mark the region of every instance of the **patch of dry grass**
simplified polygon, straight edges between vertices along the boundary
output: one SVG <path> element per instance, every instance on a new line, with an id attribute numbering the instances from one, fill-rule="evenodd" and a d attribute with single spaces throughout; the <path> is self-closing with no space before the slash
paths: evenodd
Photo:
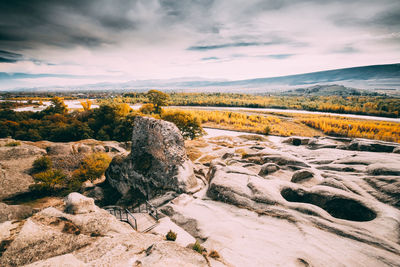
<path id="1" fill-rule="evenodd" d="M 237 137 L 244 139 L 248 141 L 268 141 L 268 139 L 262 136 L 258 135 L 241 135 Z"/>
<path id="2" fill-rule="evenodd" d="M 208 146 L 207 142 L 203 139 L 201 138 L 197 138 L 199 139 L 189 140 L 185 140 L 185 147 L 190 147 L 203 148 Z"/>
<path id="3" fill-rule="evenodd" d="M 321 136 L 325 135 L 320 130 L 314 129 L 302 123 L 295 122 L 292 117 L 285 117 L 253 111 L 249 112 L 243 111 L 219 111 L 197 110 L 194 109 L 190 110 L 180 110 L 190 114 L 200 119 L 203 127 L 217 128 L 220 129 L 263 134 L 268 134 L 282 136 L 289 136 L 293 135 L 304 136 Z"/>
<path id="4" fill-rule="evenodd" d="M 197 161 L 203 164 L 208 163 L 209 163 L 213 160 L 220 157 L 213 155 L 206 155 L 202 157 Z"/>
<path id="5" fill-rule="evenodd" d="M 191 161 L 194 161 L 202 156 L 203 154 L 198 148 L 194 147 L 186 147 L 186 151 L 188 156 Z"/>
<path id="6" fill-rule="evenodd" d="M 58 197 L 44 197 L 42 198 L 37 199 L 27 202 L 22 203 L 31 207 L 33 207 L 32 208 L 41 210 L 46 208 L 49 207 L 54 207 L 63 206 L 64 204 L 63 199 Z"/>
<path id="7" fill-rule="evenodd" d="M 245 149 L 241 148 L 237 149 L 235 151 L 236 154 L 240 154 L 243 158 L 246 154 L 247 156 L 247 153 Z"/>
<path id="8" fill-rule="evenodd" d="M 190 160 L 194 161 L 204 155 L 203 154 L 200 149 L 209 146 L 205 140 L 200 138 L 199 139 L 191 140 L 186 140 L 185 142 L 185 146 L 187 154 Z"/>

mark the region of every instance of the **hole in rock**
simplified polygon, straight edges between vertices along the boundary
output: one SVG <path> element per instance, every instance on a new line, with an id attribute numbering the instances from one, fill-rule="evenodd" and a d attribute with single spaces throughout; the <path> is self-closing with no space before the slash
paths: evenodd
<path id="1" fill-rule="evenodd" d="M 295 146 L 300 146 L 302 143 L 301 139 L 293 139 L 292 144 Z"/>
<path id="2" fill-rule="evenodd" d="M 307 203 L 315 205 L 325 210 L 332 216 L 336 218 L 359 222 L 366 221 L 370 221 L 376 218 L 376 213 L 355 200 L 349 199 L 333 196 L 326 196 L 314 193 L 309 193 L 302 190 L 294 190 L 290 188 L 286 188 L 281 191 L 281 195 L 289 202 L 294 202 Z"/>

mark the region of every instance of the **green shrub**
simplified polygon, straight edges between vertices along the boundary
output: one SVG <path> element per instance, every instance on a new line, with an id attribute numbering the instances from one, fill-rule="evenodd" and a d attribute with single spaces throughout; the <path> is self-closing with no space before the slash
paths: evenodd
<path id="1" fill-rule="evenodd" d="M 81 189 L 83 182 L 78 179 L 74 177 L 68 177 L 70 178 L 66 180 L 65 184 L 65 188 L 63 188 L 63 190 L 62 195 L 66 195 L 72 192 L 77 192 Z"/>
<path id="2" fill-rule="evenodd" d="M 264 133 L 265 135 L 269 135 L 271 131 L 271 130 L 270 126 L 266 126 L 264 129 Z"/>
<path id="3" fill-rule="evenodd" d="M 177 233 L 176 233 L 171 230 L 170 229 L 166 236 L 166 240 L 173 241 L 175 241 L 177 237 Z"/>
<path id="4" fill-rule="evenodd" d="M 51 159 L 47 156 L 42 156 L 34 161 L 33 164 L 32 169 L 32 173 L 36 173 L 43 172 L 51 168 L 52 167 L 52 163 Z"/>
<path id="5" fill-rule="evenodd" d="M 79 168 L 73 172 L 73 178 L 83 182 L 84 181 L 88 180 L 93 181 L 101 177 L 104 173 L 108 167 L 111 161 L 111 158 L 105 153 L 93 153 L 85 157 L 81 163 Z"/>
<path id="6" fill-rule="evenodd" d="M 4 145 L 7 147 L 15 147 L 20 145 L 22 144 L 18 141 L 14 141 L 10 142 Z"/>
<path id="7" fill-rule="evenodd" d="M 33 189 L 40 191 L 43 191 L 53 193 L 64 187 L 66 180 L 67 176 L 63 172 L 62 170 L 54 169 L 49 169 L 49 170 L 35 174 L 33 176 L 35 183 L 33 187 Z"/>
<path id="8" fill-rule="evenodd" d="M 193 246 L 192 249 L 197 252 L 201 254 L 205 251 L 206 251 L 204 247 L 203 248 L 197 240 L 196 241 Z"/>

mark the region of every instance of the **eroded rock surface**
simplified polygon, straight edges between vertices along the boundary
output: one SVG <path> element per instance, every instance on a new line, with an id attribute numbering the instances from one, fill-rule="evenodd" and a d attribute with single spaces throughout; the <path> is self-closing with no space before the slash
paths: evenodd
<path id="1" fill-rule="evenodd" d="M 0 224 L 0 236 L 3 249 L 0 264 L 6 266 L 29 264 L 35 266 L 179 266 L 397 266 L 400 261 L 400 156 L 396 151 L 398 144 L 341 138 L 283 138 L 271 136 L 244 135 L 217 137 L 192 141 L 190 149 L 195 165 L 195 176 L 206 186 L 196 193 L 186 188 L 194 188 L 176 178 L 165 178 L 170 174 L 176 174 L 175 164 L 188 161 L 178 138 L 164 132 L 157 120 L 150 119 L 138 123 L 137 135 L 133 138 L 132 153 L 128 157 L 118 156 L 113 161 L 113 169 L 109 169 L 115 188 L 127 195 L 136 191 L 147 194 L 150 190 L 169 193 L 150 201 L 166 215 L 152 231 L 156 235 L 136 233 L 129 225 L 120 222 L 103 210 L 93 205 L 92 201 L 80 195 L 70 195 L 67 199 L 68 208 L 64 211 L 49 208 L 34 215 L 26 221 L 12 222 L 8 221 Z M 215 259 L 203 256 L 183 246 L 193 243 L 196 238 L 208 252 L 215 250 L 221 256 Z M 164 241 L 163 237 L 171 229 L 179 234 L 176 242 Z"/>
<path id="2" fill-rule="evenodd" d="M 203 245 L 209 250 L 216 249 L 226 263 L 236 266 L 359 266 L 397 266 L 400 261 L 400 198 L 399 191 L 400 177 L 397 166 L 400 166 L 400 157 L 396 153 L 382 152 L 373 145 L 374 141 L 368 141 L 374 149 L 366 151 L 357 151 L 346 149 L 352 140 L 336 138 L 292 138 L 282 142 L 282 138 L 270 136 L 268 141 L 238 137 L 225 137 L 223 144 L 215 142 L 215 138 L 210 138 L 209 147 L 199 147 L 200 151 L 209 155 L 221 155 L 216 159 L 211 161 L 207 179 L 209 183 L 208 189 L 193 196 L 180 196 L 162 209 L 173 221 L 195 237 L 204 241 Z M 385 143 L 389 148 L 398 144 Z M 269 171 L 268 166 L 279 166 L 274 168 Z M 216 145 L 224 147 L 219 149 Z"/>
<path id="3" fill-rule="evenodd" d="M 144 196 L 152 197 L 158 192 L 164 192 L 170 190 L 181 192 L 190 192 L 194 190 L 198 187 L 197 180 L 194 175 L 192 162 L 187 157 L 183 138 L 178 129 L 174 124 L 165 121 L 144 117 L 139 117 L 135 119 L 132 137 L 132 151 L 127 157 L 118 157 L 114 158 L 106 172 L 106 176 L 109 183 L 125 197 L 129 197 L 132 191 L 138 191 Z"/>
<path id="4" fill-rule="evenodd" d="M 29 192 L 29 187 L 35 182 L 30 174 L 34 160 L 44 155 L 49 156 L 53 163 L 53 168 L 64 170 L 66 172 L 71 172 L 79 167 L 80 161 L 84 158 L 86 153 L 104 152 L 112 156 L 119 154 L 128 154 L 123 143 L 112 141 L 99 141 L 91 139 L 76 142 L 62 143 L 55 143 L 47 141 L 30 142 L 28 141 L 17 141 L 13 139 L 0 139 L 0 200 L 8 199 Z M 5 145 L 12 142 L 19 144 L 15 146 L 7 146 Z"/>
<path id="5" fill-rule="evenodd" d="M 127 224 L 119 221 L 106 211 L 96 207 L 94 211 L 83 213 L 87 206 L 84 197 L 75 193 L 67 198 L 67 203 L 74 202 L 75 208 L 82 212 L 75 215 L 63 212 L 54 208 L 48 208 L 36 214 L 30 218 L 17 229 L 10 224 L 4 225 L 0 224 L 0 230 L 14 229 L 4 236 L 0 235 L 2 247 L 6 251 L 1 251 L 0 260 L 0 266 L 19 266 L 32 264 L 28 266 L 208 266 L 205 258 L 192 250 L 181 246 L 173 242 L 164 241 L 162 237 L 157 235 L 139 233 L 135 231 Z"/>

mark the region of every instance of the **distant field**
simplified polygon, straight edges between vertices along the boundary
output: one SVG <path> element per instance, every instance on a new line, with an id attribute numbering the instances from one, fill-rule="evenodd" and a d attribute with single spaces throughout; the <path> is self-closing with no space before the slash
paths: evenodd
<path id="1" fill-rule="evenodd" d="M 200 119 L 203 126 L 215 128 L 274 135 L 285 136 L 297 135 L 298 136 L 321 136 L 326 135 L 359 138 L 367 138 L 400 143 L 400 123 L 392 122 L 366 120 L 360 119 L 321 115 L 289 113 L 280 114 L 272 113 L 271 114 L 252 112 L 235 112 L 223 111 L 191 110 L 181 109 L 180 111 L 190 114 Z"/>
<path id="2" fill-rule="evenodd" d="M 207 127 L 281 136 L 321 136 L 325 135 L 373 139 L 396 142 L 400 142 L 400 123 L 396 122 L 400 108 L 400 99 L 396 98 L 380 96 L 314 96 L 310 97 L 298 96 L 268 96 L 241 94 L 232 94 L 174 93 L 169 95 L 169 105 L 181 105 L 181 107 L 163 107 L 171 112 L 180 111 L 198 119 L 202 126 Z M 97 138 L 101 140 L 129 140 L 131 121 L 135 115 L 152 115 L 160 118 L 162 114 L 153 114 L 151 110 L 132 110 L 132 103 L 149 103 L 149 99 L 142 93 L 131 93 L 121 97 L 98 99 L 92 106 L 92 100 L 68 100 L 64 102 L 59 98 L 58 109 L 49 108 L 50 101 L 44 101 L 42 107 L 47 109 L 37 114 L 33 114 L 20 112 L 12 113 L 8 109 L 22 110 L 27 108 L 19 106 L 29 103 L 5 102 L 0 102 L 0 123 L 2 127 L 0 131 L 1 136 L 14 136 L 23 140 L 39 140 L 46 139 L 58 141 L 75 140 L 82 138 Z M 366 119 L 356 115 L 349 116 L 333 114 L 308 114 L 295 111 L 304 110 L 353 114 L 363 114 L 393 117 L 388 119 L 370 118 Z M 281 108 L 280 112 L 263 109 L 260 107 Z M 68 113 L 65 104 L 75 112 Z M 185 124 L 189 122 L 184 119 Z"/>
<path id="3" fill-rule="evenodd" d="M 172 93 L 170 96 L 170 105 L 177 106 L 205 106 L 228 107 L 270 108 L 292 109 L 299 110 L 328 112 L 344 114 L 353 114 L 377 116 L 398 118 L 400 114 L 400 98 L 384 96 L 345 95 L 341 96 L 336 95 L 326 96 L 316 96 L 312 95 L 302 96 L 259 95 L 222 93 Z M 125 97 L 119 98 L 119 101 L 131 103 L 145 102 L 146 99 L 143 93 L 132 93 L 130 94 L 125 94 Z"/>

